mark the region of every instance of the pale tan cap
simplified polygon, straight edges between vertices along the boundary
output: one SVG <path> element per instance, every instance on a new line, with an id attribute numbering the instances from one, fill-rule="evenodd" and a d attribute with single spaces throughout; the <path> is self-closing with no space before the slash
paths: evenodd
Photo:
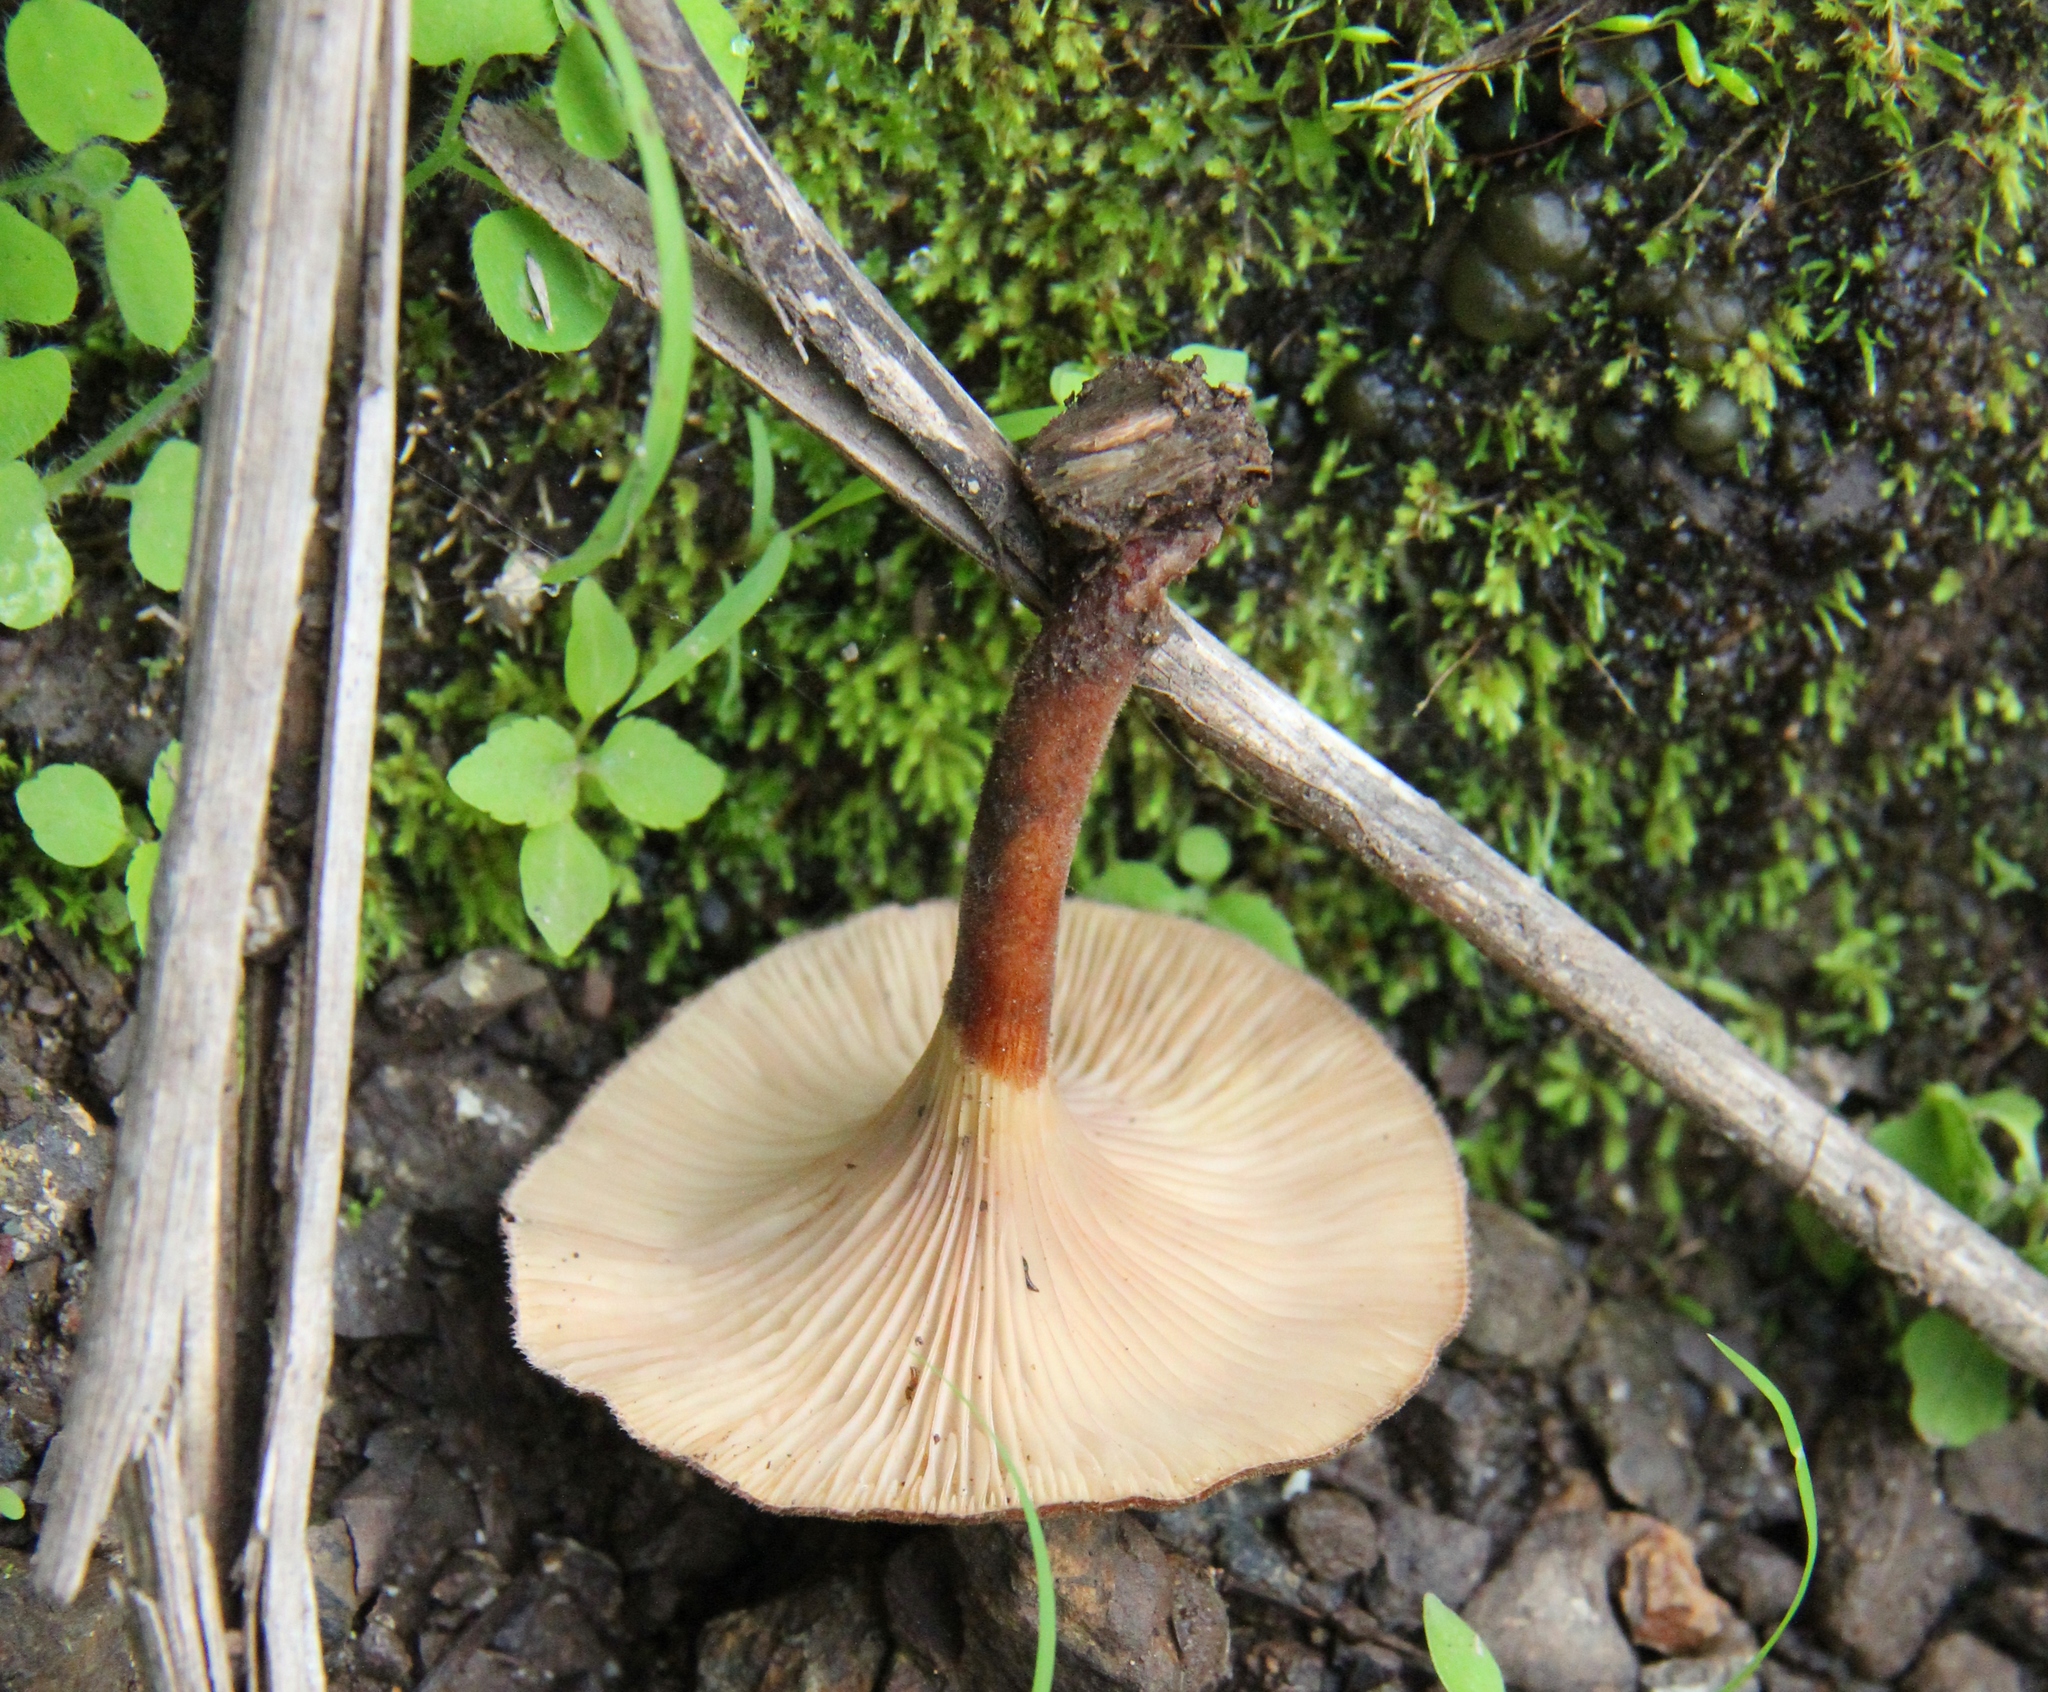
<path id="1" fill-rule="evenodd" d="M 957 1382 L 1011 1450 L 1039 1507 L 1179 1502 L 1246 1474 L 1297 1465 L 1348 1443 L 1413 1392 L 1462 1318 L 1466 1300 L 1466 1192 L 1455 1152 L 1424 1091 L 1371 1029 L 1328 990 L 1233 934 L 1181 919 L 1070 900 L 1063 911 L 1048 1081 L 1019 1088 L 969 1064 L 940 1015 L 955 934 L 951 902 L 878 910 L 785 944 L 683 1006 L 590 1095 L 558 1140 L 528 1167 L 506 1199 L 519 1344 L 541 1368 L 607 1401 L 629 1432 L 772 1509 L 959 1520 L 1014 1510 L 1018 1502 L 987 1439 L 922 1358 Z"/>

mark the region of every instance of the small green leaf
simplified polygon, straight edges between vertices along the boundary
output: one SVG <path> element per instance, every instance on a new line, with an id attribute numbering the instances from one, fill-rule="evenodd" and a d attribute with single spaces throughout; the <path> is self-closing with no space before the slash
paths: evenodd
<path id="1" fill-rule="evenodd" d="M 564 674 L 568 696 L 586 724 L 595 719 L 622 697 L 633 682 L 639 656 L 629 625 L 594 579 L 587 578 L 579 583 L 572 598 L 571 626 L 565 651 Z"/>
<path id="2" fill-rule="evenodd" d="M 419 64 L 435 66 L 465 61 L 481 61 L 503 53 L 540 57 L 553 45 L 558 26 L 551 0 L 415 0 L 412 11 L 411 53 Z"/>
<path id="3" fill-rule="evenodd" d="M 154 179 L 141 176 L 113 204 L 105 218 L 105 248 L 109 278 L 120 315 L 132 334 L 145 345 L 164 351 L 174 351 L 189 335 L 195 311 L 195 278 L 192 254 L 175 206 Z"/>
<path id="4" fill-rule="evenodd" d="M 124 889 L 128 913 L 135 932 L 138 949 L 146 954 L 154 883 L 161 856 L 161 846 L 156 842 L 146 842 L 137 846 L 129 859 L 124 878 Z"/>
<path id="5" fill-rule="evenodd" d="M 2005 1187 L 1976 1127 L 1968 1102 L 1954 1086 L 1943 1083 L 1928 1087 L 1912 1113 L 1880 1124 L 1869 1134 L 1871 1144 L 1906 1167 L 1916 1177 L 1973 1218 L 1979 1218 Z"/>
<path id="6" fill-rule="evenodd" d="M 655 660 L 621 710 L 626 714 L 640 709 L 691 673 L 703 659 L 724 646 L 763 607 L 778 585 L 792 555 L 792 530 L 777 531 L 760 557 L 679 642 Z"/>
<path id="7" fill-rule="evenodd" d="M 58 614 L 69 600 L 73 582 L 72 559 L 48 520 L 41 482 L 27 465 L 14 461 L 0 464 L 0 627 L 23 630 L 39 626 Z"/>
<path id="8" fill-rule="evenodd" d="M 564 956 L 572 952 L 610 905 L 613 885 L 612 869 L 601 850 L 573 821 L 564 819 L 530 831 L 522 844 L 519 863 L 522 893 L 527 913 L 554 953 Z"/>
<path id="9" fill-rule="evenodd" d="M 59 764 L 46 766 L 16 789 L 16 806 L 40 850 L 58 862 L 75 867 L 89 867 L 105 861 L 129 838 L 118 795 L 102 775 L 83 764 Z"/>
<path id="10" fill-rule="evenodd" d="M 1901 1339 L 1901 1361 L 1912 1387 L 1910 1414 L 1914 1427 L 1928 1445 L 1961 1447 L 2011 1420 L 2010 1367 L 1966 1326 L 1942 1311 L 1928 1311 L 1909 1325 Z"/>
<path id="11" fill-rule="evenodd" d="M 118 190 L 129 178 L 131 166 L 127 156 L 119 149 L 100 142 L 81 149 L 64 162 L 60 180 L 79 198 L 91 203 L 98 203 Z"/>
<path id="12" fill-rule="evenodd" d="M 1157 865 L 1147 861 L 1115 860 L 1083 890 L 1088 898 L 1147 911 L 1182 914 L 1190 903 L 1188 891 L 1178 885 Z"/>
<path id="13" fill-rule="evenodd" d="M 1069 361 L 1056 365 L 1050 374 L 1049 388 L 1056 405 L 1063 407 L 1099 372 L 1093 363 Z"/>
<path id="14" fill-rule="evenodd" d="M 165 84 L 150 51 L 128 26 L 88 0 L 27 0 L 8 27 L 5 43 L 6 76 L 22 116 L 35 136 L 55 153 L 66 154 L 96 135 L 137 143 L 155 135 L 168 108 Z"/>
<path id="15" fill-rule="evenodd" d="M 1750 79 L 1733 67 L 1719 62 L 1711 62 L 1708 68 L 1717 84 L 1732 98 L 1743 106 L 1754 107 L 1760 103 L 1761 95 Z"/>
<path id="16" fill-rule="evenodd" d="M 677 0 L 678 11 L 694 35 L 721 81 L 736 102 L 742 98 L 751 62 L 752 42 L 718 0 Z"/>
<path id="17" fill-rule="evenodd" d="M 1176 844 L 1175 856 L 1177 868 L 1191 881 L 1210 886 L 1228 873 L 1232 860 L 1231 848 L 1227 838 L 1214 828 L 1198 825 L 1185 830 Z"/>
<path id="18" fill-rule="evenodd" d="M 1187 362 L 1199 356 L 1202 360 L 1205 377 L 1211 386 L 1248 391 L 1249 371 L 1249 355 L 1243 350 L 1219 347 L 1203 343 L 1189 343 L 1174 350 L 1169 356 L 1176 361 Z"/>
<path id="19" fill-rule="evenodd" d="M 1207 921 L 1250 940 L 1283 962 L 1297 968 L 1305 968 L 1305 963 L 1289 919 L 1265 895 L 1245 890 L 1233 890 L 1211 896 L 1203 915 Z"/>
<path id="20" fill-rule="evenodd" d="M 128 540 L 132 560 L 145 581 L 168 593 L 180 592 L 184 582 L 194 521 L 196 486 L 201 454 L 198 444 L 187 440 L 175 439 L 164 441 L 154 452 L 132 493 Z"/>
<path id="21" fill-rule="evenodd" d="M 544 352 L 571 352 L 589 345 L 605 325 L 617 287 L 616 281 L 560 237 L 536 215 L 521 207 L 489 213 L 475 225 L 471 240 L 473 266 L 487 310 L 502 333 L 517 345 Z"/>
<path id="22" fill-rule="evenodd" d="M 1808 1201 L 1794 1198 L 1787 1206 L 1785 1216 L 1788 1227 L 1808 1260 L 1830 1285 L 1839 1289 L 1848 1286 L 1861 1272 L 1866 1261 L 1857 1246 L 1839 1231 Z"/>
<path id="23" fill-rule="evenodd" d="M 1432 1665 L 1446 1692 L 1504 1692 L 1504 1680 L 1499 1666 L 1481 1637 L 1433 1592 L 1424 1597 L 1424 1629 Z"/>
<path id="24" fill-rule="evenodd" d="M 67 319 L 76 305 L 77 275 L 64 244 L 11 206 L 0 204 L 0 320 L 51 326 Z"/>
<path id="25" fill-rule="evenodd" d="M 20 457 L 50 433 L 67 412 L 72 388 L 71 367 L 63 352 L 54 347 L 41 347 L 18 357 L 0 359 L 0 462 Z"/>
<path id="26" fill-rule="evenodd" d="M 26 1513 L 26 1506 L 20 1494 L 12 1486 L 0 1485 L 0 1520 L 17 1521 L 22 1520 Z"/>
<path id="27" fill-rule="evenodd" d="M 560 724 L 546 719 L 510 715 L 493 725 L 484 743 L 455 764 L 448 773 L 449 786 L 461 798 L 501 823 L 539 828 L 568 819 L 575 806 L 578 767 L 576 741 Z"/>
<path id="28" fill-rule="evenodd" d="M 1682 68 L 1689 82 L 1696 87 L 1704 84 L 1708 74 L 1695 35 L 1682 21 L 1673 24 L 1674 38 Z"/>
<path id="29" fill-rule="evenodd" d="M 644 718 L 630 717 L 615 726 L 590 766 L 608 798 L 626 817 L 646 827 L 677 831 L 702 816 L 724 789 L 724 770 L 667 727 Z"/>
<path id="30" fill-rule="evenodd" d="M 1970 1111 L 1981 1121 L 1994 1124 L 2011 1137 L 2017 1149 L 2015 1173 L 2021 1180 L 2040 1180 L 2042 1175 L 2038 1133 L 2044 1114 L 2042 1105 L 2024 1092 L 2009 1088 L 1978 1095 L 1969 1101 Z"/>
<path id="31" fill-rule="evenodd" d="M 609 162 L 624 152 L 631 138 L 614 80 L 594 31 L 580 22 L 565 37 L 550 90 L 562 136 L 569 145 L 589 157 Z"/>
<path id="32" fill-rule="evenodd" d="M 147 788 L 146 807 L 151 821 L 160 832 L 167 829 L 175 799 L 182 763 L 182 742 L 174 739 L 164 747 L 155 760 Z"/>

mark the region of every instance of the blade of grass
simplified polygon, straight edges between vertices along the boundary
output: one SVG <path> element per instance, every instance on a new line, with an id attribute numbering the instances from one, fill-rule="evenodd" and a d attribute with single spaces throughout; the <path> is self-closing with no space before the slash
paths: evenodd
<path id="1" fill-rule="evenodd" d="M 710 655 L 734 638 L 775 592 L 790 560 L 794 530 L 782 530 L 774 534 L 758 560 L 675 645 L 658 659 L 619 711 L 621 716 L 638 710 L 687 676 Z"/>
<path id="2" fill-rule="evenodd" d="M 616 78 L 642 171 L 657 256 L 661 298 L 653 377 L 639 444 L 615 494 L 585 540 L 543 578 L 550 584 L 578 580 L 619 554 L 669 472 L 684 425 L 694 349 L 690 268 L 680 198 L 671 161 L 637 59 L 607 0 L 588 0 L 588 9 Z"/>
<path id="3" fill-rule="evenodd" d="M 1756 1387 L 1776 1413 L 1795 1465 L 1795 1478 L 1807 1539 L 1807 1552 L 1801 1580 L 1786 1613 L 1752 1659 L 1721 1688 L 1721 1692 L 1732 1692 L 1760 1668 L 1789 1626 L 1801 1606 L 1816 1565 L 1818 1546 L 1817 1508 L 1809 1465 L 1796 1419 L 1783 1394 L 1767 1376 L 1715 1336 L 1709 1335 L 1710 1343 Z"/>
<path id="4" fill-rule="evenodd" d="M 1057 1648 L 1057 1603 L 1047 1544 L 1029 1489 L 1008 1448 L 983 1417 L 972 1400 L 945 1373 L 915 1349 L 911 1354 L 915 1364 L 934 1373 L 966 1410 L 977 1429 L 989 1440 L 1021 1502 L 1033 1557 L 1038 1601 L 1038 1637 L 1032 1692 L 1051 1692 Z"/>

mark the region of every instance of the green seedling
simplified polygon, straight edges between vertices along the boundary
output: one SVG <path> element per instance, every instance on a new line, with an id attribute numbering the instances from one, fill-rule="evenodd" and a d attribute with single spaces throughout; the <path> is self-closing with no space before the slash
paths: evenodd
<path id="1" fill-rule="evenodd" d="M 1818 1554 L 1818 1515 L 1810 1469 L 1796 1418 L 1781 1391 L 1765 1374 L 1713 1335 L 1709 1341 L 1758 1391 L 1775 1412 L 1792 1458 L 1808 1548 L 1801 1578 L 1787 1611 L 1756 1653 L 1718 1691 L 1733 1692 L 1756 1675 L 1800 1609 L 1813 1574 Z M 1446 1692 L 1504 1692 L 1504 1677 L 1493 1655 L 1475 1630 L 1432 1593 L 1424 1599 L 1425 1637 L 1433 1667 Z"/>
<path id="2" fill-rule="evenodd" d="M 605 327 L 617 289 L 617 281 L 554 232 L 541 218 L 523 206 L 487 214 L 472 229 L 471 249 L 473 265 L 485 306 L 500 331 L 516 344 L 535 351 L 565 353 L 587 347 Z"/>
<path id="3" fill-rule="evenodd" d="M 57 863 L 80 868 L 96 867 L 127 852 L 124 880 L 125 906 L 139 950 L 146 949 L 151 894 L 160 852 L 159 840 L 138 832 L 114 788 L 99 772 L 78 763 L 47 765 L 16 788 L 16 807 L 38 848 Z M 181 743 L 173 741 L 157 756 L 148 785 L 146 807 L 148 821 L 159 835 L 168 822 L 181 763 Z"/>
<path id="4" fill-rule="evenodd" d="M 98 136 L 135 144 L 157 134 L 168 106 L 163 78 L 146 46 L 126 25 L 88 0 L 27 0 L 6 29 L 5 68 L 8 91 L 29 130 L 54 156 L 0 185 L 0 322 L 48 327 L 67 322 L 77 305 L 78 275 L 73 254 L 48 224 L 72 238 L 98 227 L 105 287 L 128 334 L 145 347 L 173 353 L 190 338 L 196 303 L 196 270 L 178 210 L 157 181 L 134 177 L 124 153 Z M 58 428 L 74 393 L 70 354 L 47 345 L 0 361 L 0 626 L 27 630 L 57 616 L 71 596 L 73 575 L 71 556 L 49 519 L 49 507 L 146 433 L 136 422 L 169 415 L 152 403 L 63 471 L 41 476 L 20 460 Z M 171 570 L 168 548 L 157 544 L 143 575 L 157 586 Z M 181 400 L 193 384 L 190 368 L 171 384 Z M 151 489 L 146 505 L 158 512 L 167 486 Z"/>
<path id="5" fill-rule="evenodd" d="M 611 905 L 616 880 L 611 862 L 575 819 L 586 776 L 619 813 L 644 828 L 679 831 L 702 816 L 724 789 L 724 772 L 671 729 L 645 718 L 621 714 L 594 750 L 589 744 L 598 721 L 625 697 L 639 667 L 639 650 L 624 618 L 596 582 L 585 581 L 574 592 L 564 667 L 565 690 L 580 719 L 574 731 L 549 718 L 513 715 L 498 719 L 485 741 L 448 771 L 449 785 L 458 796 L 501 823 L 528 829 L 519 857 L 521 889 L 526 911 L 543 938 L 558 956 L 571 953 Z"/>
<path id="6" fill-rule="evenodd" d="M 1232 853 L 1228 840 L 1216 829 L 1199 825 L 1186 830 L 1175 844 L 1175 863 L 1188 884 L 1177 883 L 1160 865 L 1147 861 L 1115 860 L 1083 889 L 1087 897 L 1144 910 L 1191 916 L 1241 935 L 1295 968 L 1306 967 L 1290 920 L 1264 895 L 1247 889 L 1214 890 L 1231 867 Z"/>
<path id="7" fill-rule="evenodd" d="M 0 1520 L 19 1521 L 26 1516 L 26 1504 L 19 1492 L 9 1485 L 0 1485 Z"/>
<path id="8" fill-rule="evenodd" d="M 1980 1225 L 2002 1234 L 2032 1266 L 2048 1274 L 2048 1182 L 2044 1182 L 2039 1141 L 2043 1107 L 2028 1095 L 2006 1088 L 1971 1098 L 1949 1083 L 1928 1086 L 1913 1111 L 1873 1128 L 1870 1142 Z M 1901 1335 L 1899 1357 L 1911 1389 L 1909 1412 L 1917 1433 L 1932 1446 L 1962 1446 L 2010 1420 L 2014 1407 L 2011 1369 L 1967 1327 L 1941 1311 L 1927 1311 L 1907 1326 Z M 1865 1261 L 1854 1246 L 1807 1205 L 1794 1203 L 1787 1220 L 1807 1257 L 1831 1284 L 1844 1287 L 1861 1273 Z M 2002 1171 L 1989 1141 L 2003 1139 L 2008 1173 Z"/>
<path id="9" fill-rule="evenodd" d="M 977 1429 L 988 1439 L 1018 1495 L 1033 1556 L 1038 1606 L 1038 1636 L 1031 1692 L 1051 1692 L 1057 1653 L 1057 1600 L 1047 1544 L 1031 1493 L 1013 1456 L 968 1395 L 924 1355 L 914 1350 L 911 1355 L 914 1366 L 932 1371 L 967 1412 Z"/>
<path id="10" fill-rule="evenodd" d="M 130 555 L 139 574 L 151 585 L 171 594 L 181 591 L 184 582 L 194 523 L 200 448 L 190 440 L 174 439 L 163 442 L 153 453 L 138 483 L 125 486 L 108 486 L 107 495 L 130 501 L 128 540 Z"/>

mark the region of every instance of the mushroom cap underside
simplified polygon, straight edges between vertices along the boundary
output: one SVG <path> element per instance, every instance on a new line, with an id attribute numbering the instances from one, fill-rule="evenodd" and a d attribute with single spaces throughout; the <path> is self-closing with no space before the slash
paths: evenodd
<path id="1" fill-rule="evenodd" d="M 1466 1198 L 1455 1152 L 1424 1091 L 1370 1028 L 1324 987 L 1234 935 L 1183 919 L 1070 900 L 1061 917 L 1049 1077 L 1033 1087 L 1002 1081 L 967 1061 L 940 1013 L 955 941 L 952 902 L 877 910 L 784 944 L 683 1006 L 602 1082 L 506 1197 L 518 1342 L 536 1365 L 607 1401 L 630 1433 L 768 1507 L 856 1516 L 973 1519 L 1019 1506 L 988 1433 L 1004 1442 L 1039 1507 L 1180 1502 L 1245 1474 L 1306 1462 L 1349 1442 L 1412 1393 L 1463 1316 L 1466 1296 Z"/>

